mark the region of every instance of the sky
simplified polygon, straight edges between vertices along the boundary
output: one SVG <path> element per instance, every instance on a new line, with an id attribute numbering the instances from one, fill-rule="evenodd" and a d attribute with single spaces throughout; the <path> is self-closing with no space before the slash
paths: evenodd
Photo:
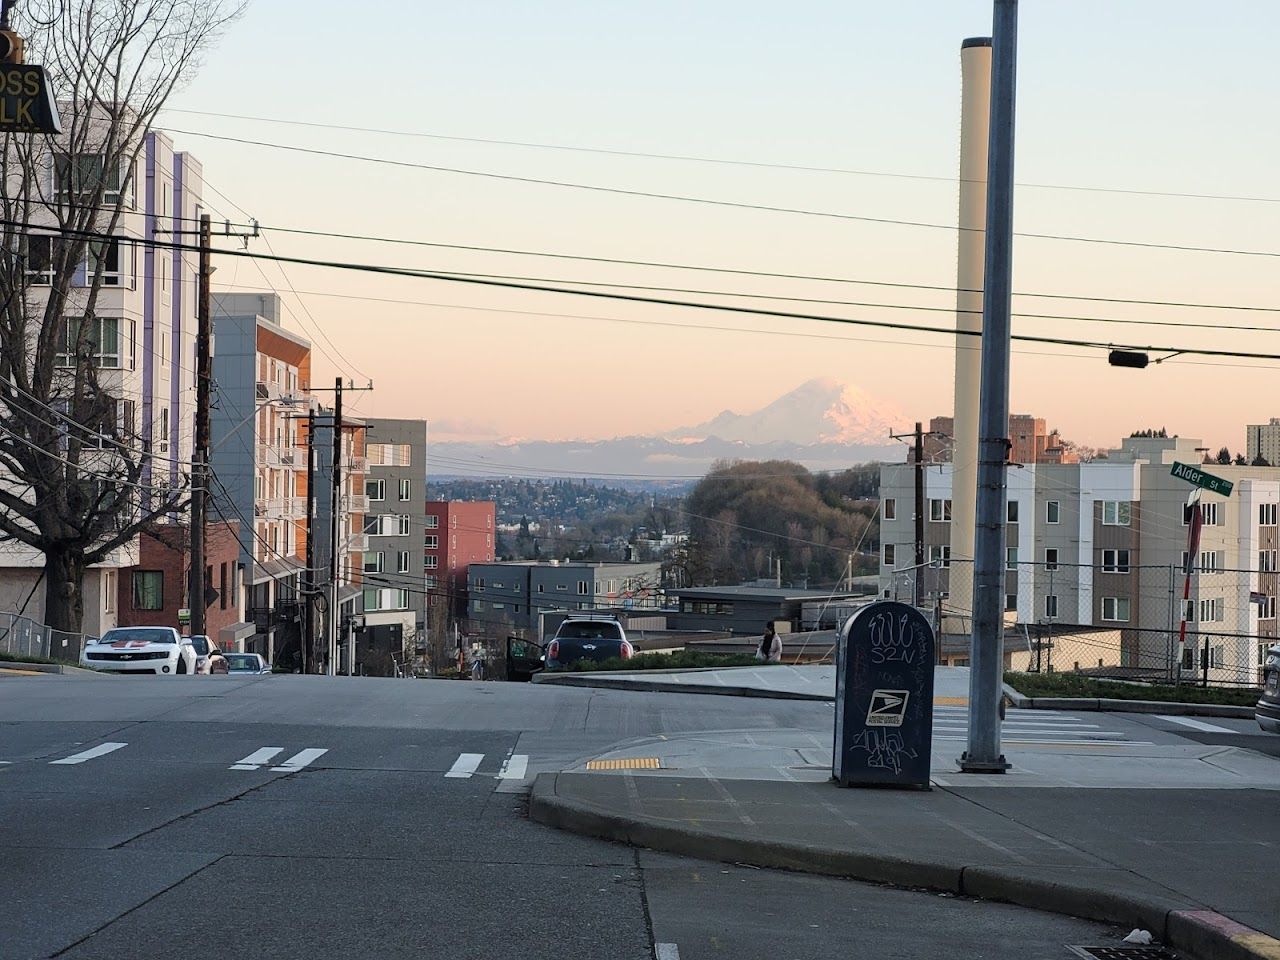
<path id="1" fill-rule="evenodd" d="M 911 3 L 609 2 L 255 0 L 160 119 L 203 164 L 214 214 L 264 225 L 253 251 L 446 271 L 845 301 L 855 305 L 716 298 L 724 302 L 843 317 L 950 326 L 955 295 L 944 291 L 758 277 L 287 234 L 292 228 L 480 247 L 947 287 L 955 284 L 956 232 L 585 190 L 297 153 L 199 135 L 268 141 L 410 163 L 801 210 L 949 225 L 956 222 L 961 40 L 991 33 L 991 0 L 920 0 Z M 1263 257 L 1020 237 L 1014 245 L 1015 292 L 1275 308 L 1247 311 L 1017 297 L 1014 311 L 1203 325 L 1206 329 L 1015 317 L 1015 332 L 1103 342 L 1280 353 L 1280 187 L 1277 183 L 1280 7 L 1272 2 L 1163 0 L 1022 0 L 1019 26 L 1015 230 L 1022 232 L 1267 252 Z M 286 296 L 287 326 L 316 342 L 315 383 L 340 375 L 375 386 L 354 400 L 358 414 L 429 419 L 434 437 L 600 438 L 664 430 L 705 420 L 722 410 L 752 411 L 812 377 L 834 376 L 898 407 L 907 421 L 952 411 L 953 337 L 290 266 L 225 259 L 214 278 L 216 289 L 276 289 Z M 1280 415 L 1274 388 L 1279 360 L 1218 360 L 1181 356 L 1143 370 L 1109 368 L 1103 350 L 1014 344 L 1010 405 L 1089 445 L 1112 446 L 1131 431 L 1153 426 L 1243 450 L 1245 424 Z M 750 162 L 730 164 L 471 142 L 449 136 Z M 206 115 L 210 113 L 397 131 L 397 135 Z M 1155 196 L 1115 191 L 1209 194 L 1250 199 Z M 844 172 L 781 169 L 770 164 L 840 169 Z M 639 294 L 708 300 L 690 293 Z"/>

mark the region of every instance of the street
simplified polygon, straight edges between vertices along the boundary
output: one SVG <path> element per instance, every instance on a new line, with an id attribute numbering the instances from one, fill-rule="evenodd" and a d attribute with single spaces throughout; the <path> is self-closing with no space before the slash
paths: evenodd
<path id="1" fill-rule="evenodd" d="M 1 881 L 8 892 L 0 941 L 4 958 L 283 957 L 619 958 L 679 957 L 803 958 L 869 952 L 879 956 L 1067 957 L 1065 944 L 1114 943 L 1118 932 L 1094 924 L 1004 905 L 673 857 L 563 833 L 530 822 L 524 815 L 528 785 L 539 772 L 568 769 L 622 741 L 696 731 L 813 728 L 831 724 L 825 703 L 604 691 L 508 684 L 274 677 L 177 679 L 46 677 L 0 679 Z"/>

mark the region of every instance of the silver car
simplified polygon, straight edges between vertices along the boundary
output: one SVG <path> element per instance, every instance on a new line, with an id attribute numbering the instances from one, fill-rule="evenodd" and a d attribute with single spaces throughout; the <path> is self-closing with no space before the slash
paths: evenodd
<path id="1" fill-rule="evenodd" d="M 226 660 L 229 675 L 258 675 L 271 673 L 271 667 L 260 654 L 253 653 L 226 653 L 222 655 Z"/>

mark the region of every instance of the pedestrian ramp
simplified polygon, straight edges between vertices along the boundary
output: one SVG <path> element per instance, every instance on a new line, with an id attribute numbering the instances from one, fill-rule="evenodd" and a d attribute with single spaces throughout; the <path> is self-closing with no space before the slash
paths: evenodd
<path id="1" fill-rule="evenodd" d="M 1153 741 L 1135 738 L 1117 725 L 1109 722 L 1108 714 L 1081 716 L 1052 711 L 1021 711 L 1016 709 L 1008 711 L 1001 727 L 1001 744 L 1032 749 L 1058 746 L 1095 747 L 1107 745 L 1152 746 Z M 969 716 L 966 708 L 947 705 L 934 705 L 933 737 L 934 743 L 967 742 Z"/>

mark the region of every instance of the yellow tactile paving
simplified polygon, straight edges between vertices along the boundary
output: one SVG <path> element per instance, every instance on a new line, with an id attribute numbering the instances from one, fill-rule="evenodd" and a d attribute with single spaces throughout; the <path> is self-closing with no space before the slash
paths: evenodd
<path id="1" fill-rule="evenodd" d="M 23 676 L 41 676 L 45 674 L 41 671 L 36 671 L 14 668 L 0 667 L 0 675 Z"/>
<path id="2" fill-rule="evenodd" d="M 660 769 L 660 763 L 658 758 L 621 758 L 617 759 L 600 759 L 588 761 L 586 766 L 588 770 L 616 770 L 639 769 Z"/>
<path id="3" fill-rule="evenodd" d="M 969 701 L 966 697 L 935 697 L 932 702 L 936 706 L 967 706 Z"/>

